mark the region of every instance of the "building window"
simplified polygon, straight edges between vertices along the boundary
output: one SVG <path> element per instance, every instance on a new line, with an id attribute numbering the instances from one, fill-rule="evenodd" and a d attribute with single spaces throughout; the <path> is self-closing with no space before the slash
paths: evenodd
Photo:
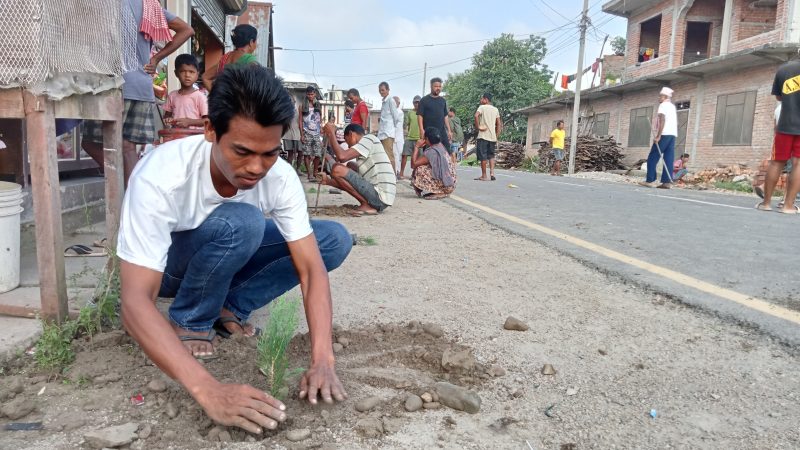
<path id="1" fill-rule="evenodd" d="M 712 23 L 708 22 L 687 22 L 686 28 L 684 53 L 683 60 L 683 64 L 689 64 L 709 58 L 711 51 L 710 41 L 711 42 Z"/>
<path id="2" fill-rule="evenodd" d="M 641 23 L 640 28 L 639 50 L 638 55 L 638 62 L 645 62 L 657 58 L 659 49 L 661 29 L 661 15 L 660 15 Z"/>
<path id="3" fill-rule="evenodd" d="M 717 146 L 730 145 L 750 145 L 752 141 L 754 115 L 757 92 L 753 91 L 718 96 L 713 139 L 713 145 Z"/>
<path id="4" fill-rule="evenodd" d="M 651 142 L 651 129 L 652 127 L 651 120 L 653 113 L 653 106 L 638 108 L 631 110 L 628 141 L 628 147 L 648 147 Z"/>
<path id="5" fill-rule="evenodd" d="M 593 126 L 592 131 L 595 136 L 607 136 L 609 128 L 609 121 L 610 113 L 602 113 L 600 114 L 595 114 Z"/>

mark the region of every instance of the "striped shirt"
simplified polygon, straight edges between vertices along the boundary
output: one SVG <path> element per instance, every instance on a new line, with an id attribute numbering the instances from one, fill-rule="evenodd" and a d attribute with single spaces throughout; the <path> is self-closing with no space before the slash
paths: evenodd
<path id="1" fill-rule="evenodd" d="M 382 202 L 390 206 L 393 204 L 396 193 L 396 177 L 388 156 L 381 143 L 375 135 L 367 134 L 362 137 L 359 142 L 352 147 L 358 152 L 360 156 L 356 160 L 359 175 L 361 176 L 374 186 Z"/>

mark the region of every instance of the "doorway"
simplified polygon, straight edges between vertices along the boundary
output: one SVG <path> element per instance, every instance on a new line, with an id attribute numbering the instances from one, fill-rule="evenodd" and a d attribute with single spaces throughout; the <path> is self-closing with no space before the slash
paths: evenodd
<path id="1" fill-rule="evenodd" d="M 710 55 L 710 50 L 712 23 L 708 22 L 687 22 L 685 38 L 685 44 L 683 60 L 683 64 L 688 64 L 703 60 L 708 59 Z"/>

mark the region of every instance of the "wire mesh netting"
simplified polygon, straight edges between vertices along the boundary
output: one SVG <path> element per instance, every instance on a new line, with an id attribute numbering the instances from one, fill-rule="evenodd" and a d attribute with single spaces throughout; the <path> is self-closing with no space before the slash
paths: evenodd
<path id="1" fill-rule="evenodd" d="M 35 88 L 47 85 L 49 81 L 64 77 L 72 78 L 72 84 L 77 76 L 121 77 L 124 69 L 122 25 L 123 21 L 121 4 L 126 5 L 128 0 L 0 0 L 0 89 L 15 87 Z M 135 26 L 127 29 L 135 30 Z"/>

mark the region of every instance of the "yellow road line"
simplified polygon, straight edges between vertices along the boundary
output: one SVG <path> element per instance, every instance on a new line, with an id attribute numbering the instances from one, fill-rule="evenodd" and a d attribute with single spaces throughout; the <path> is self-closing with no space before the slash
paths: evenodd
<path id="1" fill-rule="evenodd" d="M 452 194 L 450 198 L 466 205 L 553 237 L 601 255 L 630 265 L 681 284 L 728 300 L 768 315 L 800 325 L 800 312 L 794 311 L 742 293 L 738 292 L 650 263 L 584 240 L 485 206 Z"/>

